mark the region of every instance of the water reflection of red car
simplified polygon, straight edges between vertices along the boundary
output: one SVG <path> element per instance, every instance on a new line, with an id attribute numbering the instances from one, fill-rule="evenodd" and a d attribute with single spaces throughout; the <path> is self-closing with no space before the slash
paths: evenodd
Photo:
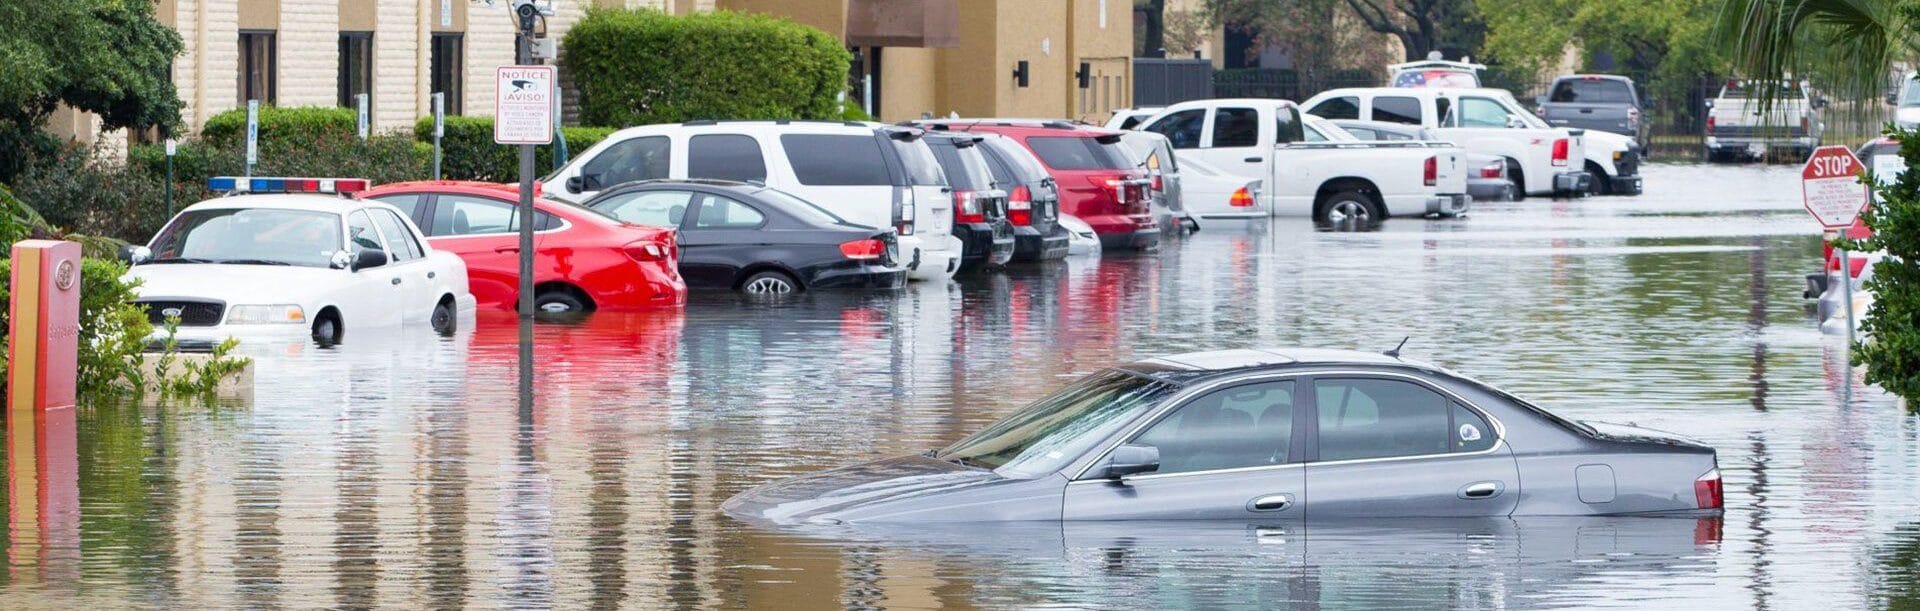
<path id="1" fill-rule="evenodd" d="M 626 223 L 577 206 L 540 198 L 536 199 L 535 307 L 548 312 L 683 307 L 687 288 L 677 269 L 678 250 L 675 230 Z M 410 215 L 435 248 L 457 254 L 467 263 L 470 289 L 481 307 L 514 311 L 518 297 L 518 224 L 514 218 L 518 197 L 517 185 L 460 181 L 420 181 L 383 185 L 359 195 L 391 204 Z"/>

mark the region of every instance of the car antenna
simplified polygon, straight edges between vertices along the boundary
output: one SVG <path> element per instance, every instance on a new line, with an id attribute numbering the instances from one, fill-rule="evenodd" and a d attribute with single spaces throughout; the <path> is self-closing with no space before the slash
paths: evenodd
<path id="1" fill-rule="evenodd" d="M 1401 350 L 1410 339 L 1410 336 L 1405 336 L 1401 342 L 1392 349 L 1384 352 L 1385 355 L 1396 359 L 1400 358 L 1401 354 Z"/>

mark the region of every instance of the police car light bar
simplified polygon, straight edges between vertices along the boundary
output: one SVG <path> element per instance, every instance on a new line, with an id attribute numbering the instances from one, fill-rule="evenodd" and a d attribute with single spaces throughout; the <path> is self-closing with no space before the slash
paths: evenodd
<path id="1" fill-rule="evenodd" d="M 233 193 L 309 193 L 350 194 L 366 190 L 371 186 L 367 179 L 323 178 L 309 178 L 213 177 L 208 180 L 208 187 L 211 191 Z"/>

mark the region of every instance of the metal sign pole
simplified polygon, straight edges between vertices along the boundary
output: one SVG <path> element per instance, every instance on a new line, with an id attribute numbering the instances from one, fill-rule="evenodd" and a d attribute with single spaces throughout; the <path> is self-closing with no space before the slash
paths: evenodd
<path id="1" fill-rule="evenodd" d="M 535 309 L 534 288 L 534 228 L 536 217 L 533 201 L 535 162 L 535 146 L 522 143 L 519 147 L 520 196 L 517 217 L 519 221 L 518 285 L 519 339 L 518 361 L 519 401 L 523 422 L 530 422 L 534 401 L 534 339 L 533 328 Z M 521 18 L 519 32 L 516 38 L 516 63 L 520 65 L 532 64 L 533 27 L 534 19 Z M 496 117 L 497 122 L 505 117 Z"/>
<path id="2" fill-rule="evenodd" d="M 369 138 L 370 128 L 369 105 L 369 98 L 367 93 L 355 94 L 355 99 L 357 110 L 357 135 L 360 140 L 364 142 Z"/>
<path id="3" fill-rule="evenodd" d="M 432 111 L 434 123 L 433 136 L 433 169 L 432 174 L 434 181 L 442 178 L 441 172 L 442 162 L 442 139 L 444 135 L 444 93 L 436 92 L 431 95 L 432 103 Z"/>
<path id="4" fill-rule="evenodd" d="M 258 120 L 259 100 L 255 99 L 247 102 L 246 153 L 244 176 L 252 177 L 254 167 L 257 162 L 258 152 L 257 144 L 258 138 Z"/>
<path id="5" fill-rule="evenodd" d="M 174 199 L 174 184 L 175 180 L 174 159 L 177 148 L 177 143 L 174 139 L 170 138 L 165 141 L 166 172 L 165 199 L 169 220 L 173 215 L 175 210 Z"/>
<path id="6" fill-rule="evenodd" d="M 1849 355 L 1855 342 L 1855 316 L 1852 286 L 1854 280 L 1849 251 L 1840 249 L 1840 260 L 1843 284 L 1843 299 L 1845 303 L 1846 322 L 1848 339 L 1847 348 Z"/>

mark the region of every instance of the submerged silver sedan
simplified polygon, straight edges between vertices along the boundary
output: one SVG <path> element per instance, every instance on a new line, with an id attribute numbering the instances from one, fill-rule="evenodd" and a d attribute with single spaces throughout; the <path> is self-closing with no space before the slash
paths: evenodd
<path id="1" fill-rule="evenodd" d="M 942 450 L 814 473 L 753 488 L 725 502 L 722 510 L 741 519 L 779 524 L 938 521 L 1250 519 L 1717 513 L 1723 505 L 1722 484 L 1713 448 L 1675 435 L 1629 426 L 1569 421 L 1492 387 L 1434 366 L 1386 355 L 1348 351 L 1284 349 L 1201 352 L 1144 360 L 1095 373 Z"/>

